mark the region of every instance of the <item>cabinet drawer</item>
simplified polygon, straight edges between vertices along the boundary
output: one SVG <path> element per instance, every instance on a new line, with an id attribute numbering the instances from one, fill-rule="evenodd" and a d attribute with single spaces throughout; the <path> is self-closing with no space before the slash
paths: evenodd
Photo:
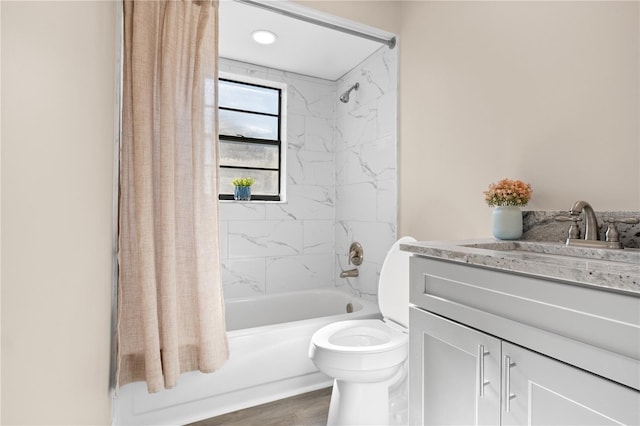
<path id="1" fill-rule="evenodd" d="M 490 270 L 467 265 L 414 256 L 411 259 L 411 303 L 430 311 L 452 319 L 597 373 L 640 390 L 640 298 L 549 280 Z"/>

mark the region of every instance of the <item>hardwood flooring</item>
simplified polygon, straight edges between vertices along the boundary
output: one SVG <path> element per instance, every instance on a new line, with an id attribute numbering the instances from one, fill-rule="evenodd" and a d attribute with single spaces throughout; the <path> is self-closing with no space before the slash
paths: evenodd
<path id="1" fill-rule="evenodd" d="M 322 426 L 326 425 L 332 387 L 323 389 L 237 411 L 190 424 L 189 426 L 290 426 Z"/>

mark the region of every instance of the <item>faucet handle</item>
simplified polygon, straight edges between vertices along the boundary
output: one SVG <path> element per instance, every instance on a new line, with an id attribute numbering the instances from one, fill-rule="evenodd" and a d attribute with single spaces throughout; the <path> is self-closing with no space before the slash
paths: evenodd
<path id="1" fill-rule="evenodd" d="M 556 221 L 567 222 L 565 221 L 572 222 L 569 228 L 568 233 L 568 239 L 580 239 L 580 231 L 577 223 L 582 220 L 579 216 L 575 215 L 570 216 L 556 216 L 555 219 Z"/>
<path id="2" fill-rule="evenodd" d="M 607 242 L 619 242 L 619 233 L 615 225 L 617 223 L 632 224 L 636 224 L 640 223 L 640 219 L 636 218 L 622 218 L 608 217 L 604 217 L 602 222 L 609 223 L 605 234 Z"/>
<path id="3" fill-rule="evenodd" d="M 640 223 L 640 219 L 638 218 L 623 218 L 605 217 L 602 222 L 617 223 L 632 224 L 636 224 Z"/>
<path id="4" fill-rule="evenodd" d="M 615 221 L 610 221 L 609 224 L 605 234 L 605 241 L 610 242 L 619 242 L 619 234 L 615 226 Z"/>
<path id="5" fill-rule="evenodd" d="M 363 261 L 363 249 L 361 244 L 357 242 L 354 242 L 350 245 L 349 250 L 348 259 L 348 263 L 357 266 L 361 265 Z"/>
<path id="6" fill-rule="evenodd" d="M 576 223 L 582 220 L 580 216 L 574 215 L 570 216 L 556 216 L 553 218 L 557 221 L 559 221 L 563 222 L 568 221 Z"/>

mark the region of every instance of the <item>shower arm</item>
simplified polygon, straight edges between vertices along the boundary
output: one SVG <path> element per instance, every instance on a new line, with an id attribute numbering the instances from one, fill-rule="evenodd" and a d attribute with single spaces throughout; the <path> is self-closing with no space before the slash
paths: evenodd
<path id="1" fill-rule="evenodd" d="M 356 90 L 356 92 L 359 88 L 359 84 L 357 81 L 356 83 L 349 87 L 348 90 L 343 93 L 339 98 L 341 102 L 346 103 L 349 101 L 351 91 Z"/>

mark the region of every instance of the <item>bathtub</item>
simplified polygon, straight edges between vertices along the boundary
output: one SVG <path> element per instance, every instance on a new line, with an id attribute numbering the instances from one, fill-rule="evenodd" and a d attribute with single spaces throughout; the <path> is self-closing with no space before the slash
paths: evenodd
<path id="1" fill-rule="evenodd" d="M 377 304 L 331 289 L 316 289 L 247 298 L 226 300 L 226 319 L 230 351 L 230 358 L 219 371 L 209 374 L 191 372 L 181 375 L 176 387 L 153 394 L 147 393 L 146 384 L 142 382 L 130 383 L 120 388 L 113 400 L 113 425 L 150 425 L 185 424 L 256 405 L 330 386 L 333 381 L 318 370 L 308 357 L 308 349 L 311 335 L 321 327 L 332 322 L 350 319 L 381 318 Z"/>

